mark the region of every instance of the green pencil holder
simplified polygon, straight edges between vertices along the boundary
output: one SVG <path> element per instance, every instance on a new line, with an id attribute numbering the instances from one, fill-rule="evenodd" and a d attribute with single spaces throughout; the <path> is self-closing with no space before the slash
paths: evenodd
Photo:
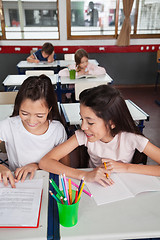
<path id="1" fill-rule="evenodd" d="M 70 77 L 70 79 L 73 79 L 71 80 L 75 79 L 76 75 L 76 70 L 74 69 L 70 69 L 69 71 Z"/>
<path id="2" fill-rule="evenodd" d="M 78 214 L 79 204 L 79 200 L 77 203 L 70 205 L 60 204 L 62 203 L 57 202 L 58 209 L 59 215 L 59 221 L 62 226 L 67 227 L 72 227 L 76 225 L 78 221 Z M 75 195 L 76 191 L 72 190 L 72 197 L 73 201 L 75 199 Z"/>

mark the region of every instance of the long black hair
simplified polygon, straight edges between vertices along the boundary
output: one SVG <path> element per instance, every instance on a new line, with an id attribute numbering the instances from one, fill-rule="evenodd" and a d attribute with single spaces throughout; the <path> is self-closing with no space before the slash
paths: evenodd
<path id="1" fill-rule="evenodd" d="M 105 124 L 109 126 L 110 132 L 113 137 L 117 134 L 121 132 L 127 132 L 134 133 L 139 135 L 143 135 L 139 129 L 136 125 L 130 113 L 123 97 L 119 90 L 109 85 L 100 85 L 100 86 L 87 89 L 81 92 L 79 97 L 80 101 L 80 103 L 86 106 L 91 108 L 98 117 L 104 120 Z M 137 149 L 131 162 L 136 163 L 142 162 L 144 161 L 139 159 L 144 157 L 144 154 L 137 155 Z M 113 123 L 115 126 L 112 130 L 111 126 Z M 146 163 L 146 160 L 143 162 Z"/>
<path id="2" fill-rule="evenodd" d="M 61 121 L 61 119 L 58 108 L 56 94 L 54 90 L 54 88 L 51 81 L 49 77 L 43 74 L 39 76 L 31 76 L 26 79 L 22 84 L 19 90 L 15 100 L 14 109 L 12 114 L 11 117 L 18 116 L 19 114 L 19 110 L 22 102 L 26 99 L 31 99 L 32 101 L 36 101 L 40 99 L 46 100 L 45 101 L 46 105 L 48 108 L 49 110 L 51 107 L 51 110 L 48 115 L 47 118 L 49 120 L 57 120 Z"/>

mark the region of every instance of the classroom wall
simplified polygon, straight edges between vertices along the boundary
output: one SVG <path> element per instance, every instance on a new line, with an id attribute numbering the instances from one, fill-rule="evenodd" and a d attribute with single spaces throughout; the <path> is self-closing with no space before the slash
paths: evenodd
<path id="1" fill-rule="evenodd" d="M 100 66 L 104 67 L 109 75 L 113 78 L 115 85 L 145 85 L 151 85 L 155 83 L 157 66 L 156 59 L 156 52 L 142 52 L 144 53 L 139 52 L 133 53 L 89 53 L 89 57 L 95 59 L 99 62 Z M 0 73 L 1 71 L 0 78 L 0 91 L 4 90 L 2 83 L 6 77 L 10 74 L 18 74 L 17 67 L 18 62 L 27 59 L 28 54 L 4 53 L 0 53 Z M 63 54 L 57 54 L 57 59 L 63 59 Z"/>

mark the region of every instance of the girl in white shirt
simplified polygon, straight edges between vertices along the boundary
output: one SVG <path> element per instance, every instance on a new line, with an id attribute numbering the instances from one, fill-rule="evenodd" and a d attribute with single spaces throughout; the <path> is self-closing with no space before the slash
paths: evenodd
<path id="1" fill-rule="evenodd" d="M 160 164 L 160 149 L 151 143 L 148 139 L 144 137 L 135 124 L 132 118 L 125 102 L 119 91 L 114 87 L 107 85 L 100 85 L 100 86 L 85 90 L 79 95 L 80 103 L 80 114 L 82 121 L 81 130 L 77 130 L 73 136 L 65 142 L 52 150 L 40 160 L 39 167 L 47 171 L 59 174 L 64 173 L 69 177 L 80 179 L 84 176 L 86 181 L 95 181 L 104 186 L 114 184 L 110 177 L 106 178 L 106 172 L 109 177 L 112 172 L 123 172 L 136 173 L 150 175 L 160 176 L 160 166 L 135 164 L 139 162 L 141 155 L 147 155 L 155 161 Z M 75 149 L 80 145 L 84 145 L 87 147 L 90 158 L 89 163 L 89 167 L 93 167 L 93 171 L 83 171 L 65 166 L 59 162 L 61 158 Z M 103 162 L 106 162 L 107 169 L 104 168 Z"/>
<path id="2" fill-rule="evenodd" d="M 12 187 L 15 187 L 15 181 L 21 180 L 24 181 L 29 172 L 30 174 L 30 179 L 32 179 L 36 170 L 39 169 L 38 164 L 41 158 L 48 152 L 56 146 L 63 142 L 67 139 L 66 133 L 64 128 L 60 121 L 60 117 L 58 109 L 56 97 L 53 86 L 49 77 L 43 75 L 37 76 L 28 77 L 23 83 L 16 97 L 13 111 L 12 116 L 0 122 L 0 141 L 4 141 L 8 157 L 9 169 L 6 166 L 0 165 L 0 181 L 4 181 L 4 185 L 8 185 L 8 179 Z M 68 164 L 68 157 L 63 159 L 64 163 Z M 14 178 L 10 171 L 14 171 Z"/>

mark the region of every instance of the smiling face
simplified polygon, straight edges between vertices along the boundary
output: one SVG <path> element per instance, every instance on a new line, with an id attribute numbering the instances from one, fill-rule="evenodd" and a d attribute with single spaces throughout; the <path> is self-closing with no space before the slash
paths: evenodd
<path id="1" fill-rule="evenodd" d="M 26 130 L 33 134 L 38 135 L 44 134 L 47 131 L 49 123 L 48 122 L 47 118 L 49 111 L 49 110 L 44 99 L 36 100 L 38 101 L 33 101 L 30 99 L 25 99 L 21 104 L 19 111 L 19 115 Z"/>
<path id="2" fill-rule="evenodd" d="M 112 140 L 113 138 L 110 133 L 109 127 L 105 124 L 104 120 L 96 116 L 96 115 L 91 108 L 86 106 L 82 104 L 80 104 L 80 113 L 82 121 L 81 129 L 83 130 L 86 135 L 89 142 L 94 142 L 98 140 L 102 141 L 103 142 L 108 142 Z"/>
<path id="3" fill-rule="evenodd" d="M 88 58 L 84 56 L 84 57 L 81 58 L 81 61 L 79 65 L 81 69 L 85 70 L 87 68 L 88 64 Z"/>

